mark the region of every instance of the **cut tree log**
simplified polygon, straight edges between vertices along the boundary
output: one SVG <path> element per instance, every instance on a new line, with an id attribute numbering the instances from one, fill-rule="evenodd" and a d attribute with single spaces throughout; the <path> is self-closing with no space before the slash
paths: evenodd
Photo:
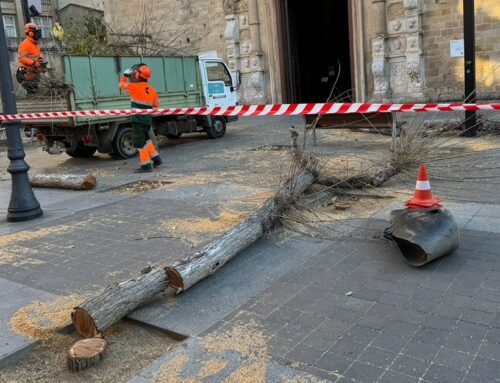
<path id="1" fill-rule="evenodd" d="M 97 183 L 95 176 L 91 175 L 69 175 L 47 174 L 39 174 L 29 173 L 29 178 L 31 185 L 35 187 L 46 188 L 54 188 L 78 190 L 89 190 L 95 188 Z"/>
<path id="2" fill-rule="evenodd" d="M 279 220 L 282 212 L 301 194 L 312 185 L 316 178 L 314 168 L 308 167 L 299 173 L 297 177 L 290 181 L 279 191 L 277 195 L 269 199 L 263 206 L 232 229 L 211 243 L 201 250 L 178 261 L 171 266 L 165 268 L 169 281 L 169 286 L 175 288 L 180 292 L 186 290 L 203 279 L 213 274 L 240 252 L 245 249 L 274 227 Z"/>
<path id="3" fill-rule="evenodd" d="M 78 372 L 93 366 L 104 358 L 107 345 L 107 342 L 103 338 L 97 337 L 96 338 L 84 339 L 77 342 L 69 349 L 67 356 L 67 366 L 70 371 Z"/>
<path id="4" fill-rule="evenodd" d="M 71 315 L 73 324 L 77 332 L 84 338 L 91 338 L 102 332 L 149 299 L 166 289 L 168 285 L 167 277 L 164 268 L 151 266 L 141 271 L 139 276 L 120 283 L 117 283 L 109 286 L 100 292 L 94 297 L 86 301 L 79 306 L 75 308 Z"/>
<path id="5" fill-rule="evenodd" d="M 325 177 L 319 177 L 316 183 L 330 187 L 352 189 L 361 189 L 370 186 L 376 187 L 380 186 L 384 183 L 390 178 L 398 173 L 400 169 L 390 166 L 380 171 L 373 175 L 363 175 L 347 178 L 342 178 L 333 176 Z"/>

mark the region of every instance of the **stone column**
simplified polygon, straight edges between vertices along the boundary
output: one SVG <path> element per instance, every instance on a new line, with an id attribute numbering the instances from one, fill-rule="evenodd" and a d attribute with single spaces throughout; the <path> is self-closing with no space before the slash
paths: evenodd
<path id="1" fill-rule="evenodd" d="M 249 61 L 250 67 L 250 71 L 248 81 L 247 97 L 254 103 L 265 103 L 266 101 L 265 81 L 263 55 L 261 47 L 260 27 L 260 23 L 258 9 L 258 0 L 248 0 L 248 21 L 250 33 Z"/>
<path id="2" fill-rule="evenodd" d="M 371 20 L 374 32 L 374 35 L 371 42 L 372 44 L 372 72 L 374 79 L 374 100 L 384 102 L 390 98 L 389 75 L 389 70 L 386 55 L 387 55 L 386 48 L 387 31 L 386 28 L 386 0 L 371 0 Z"/>
<path id="3" fill-rule="evenodd" d="M 406 50 L 406 72 L 408 83 L 408 87 L 407 92 L 412 99 L 423 99 L 424 95 L 424 86 L 425 70 L 424 53 L 422 47 L 422 23 L 421 16 L 423 12 L 423 7 L 422 0 L 404 0 L 405 14 L 407 28 L 406 41 L 407 39 Z"/>

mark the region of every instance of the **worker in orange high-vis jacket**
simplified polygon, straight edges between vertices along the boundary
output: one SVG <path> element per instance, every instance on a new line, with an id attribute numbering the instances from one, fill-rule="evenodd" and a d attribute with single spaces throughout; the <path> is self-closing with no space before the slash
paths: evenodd
<path id="1" fill-rule="evenodd" d="M 16 77 L 19 83 L 26 89 L 28 94 L 35 94 L 38 90 L 38 84 L 40 75 L 46 71 L 46 63 L 40 48 L 39 41 L 41 37 L 41 29 L 34 23 L 29 23 L 25 25 L 25 31 L 26 37 L 18 48 L 18 54 L 19 68 L 16 74 Z"/>
<path id="2" fill-rule="evenodd" d="M 157 93 L 153 86 L 147 82 L 151 75 L 151 69 L 146 65 L 141 63 L 133 66 L 132 69 L 127 69 L 121 78 L 119 84 L 120 89 L 129 93 L 131 98 L 131 107 L 142 109 L 156 109 L 160 104 Z M 141 167 L 134 172 L 141 173 L 151 172 L 153 166 L 156 167 L 162 164 L 162 160 L 157 151 L 150 137 L 150 131 L 152 124 L 152 115 L 133 115 L 131 119 L 132 120 L 133 138 L 134 146 L 138 149 L 140 162 Z"/>

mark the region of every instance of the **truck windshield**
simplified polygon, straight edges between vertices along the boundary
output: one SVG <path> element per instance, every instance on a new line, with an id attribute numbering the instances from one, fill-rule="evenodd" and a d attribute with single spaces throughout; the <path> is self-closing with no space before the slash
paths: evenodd
<path id="1" fill-rule="evenodd" d="M 225 65 L 219 62 L 206 62 L 206 66 L 208 81 L 222 81 L 227 86 L 232 86 L 232 80 L 230 75 Z"/>

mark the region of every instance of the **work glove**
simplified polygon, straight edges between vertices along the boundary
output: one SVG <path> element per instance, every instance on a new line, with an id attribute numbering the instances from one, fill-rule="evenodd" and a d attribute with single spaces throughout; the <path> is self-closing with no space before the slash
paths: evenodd
<path id="1" fill-rule="evenodd" d="M 130 69 L 126 69 L 123 74 L 126 77 L 130 77 L 130 76 L 133 72 L 134 71 Z"/>

